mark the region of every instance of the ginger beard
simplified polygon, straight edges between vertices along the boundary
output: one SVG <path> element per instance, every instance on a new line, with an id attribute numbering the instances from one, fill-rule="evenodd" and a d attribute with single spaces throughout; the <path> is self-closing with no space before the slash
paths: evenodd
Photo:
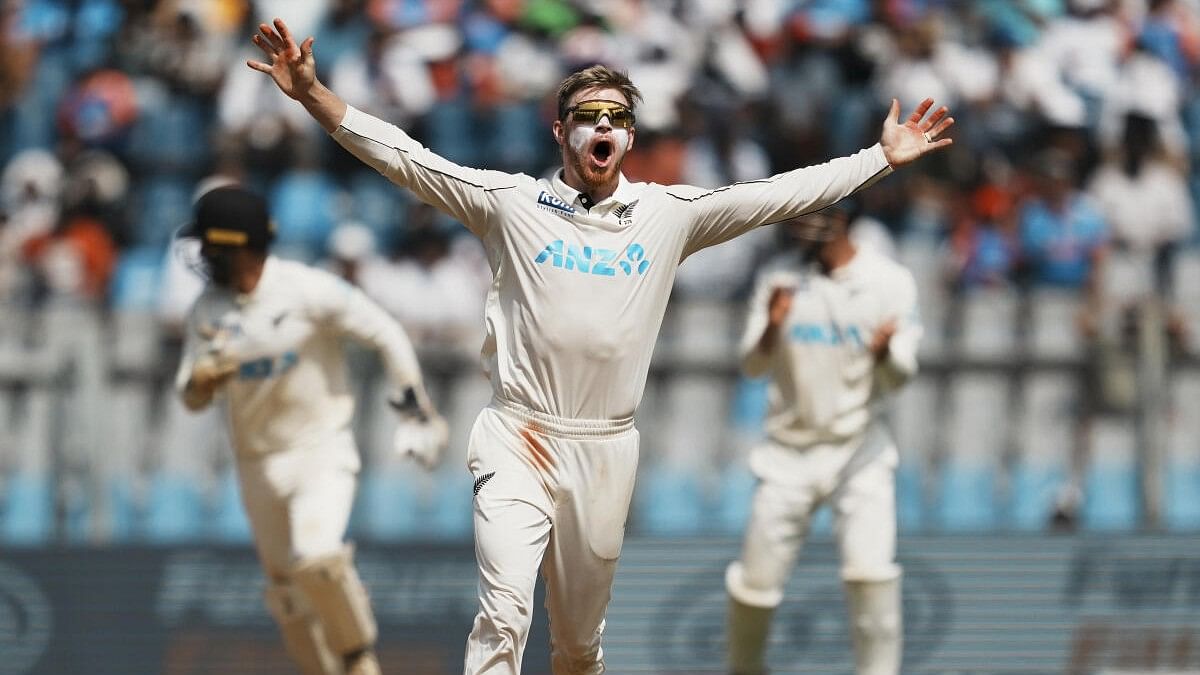
<path id="1" fill-rule="evenodd" d="M 616 180 L 621 164 L 630 144 L 630 131 L 623 128 L 613 128 L 606 124 L 599 124 L 607 118 L 601 118 L 596 125 L 578 124 L 571 128 L 565 143 L 567 160 L 580 178 L 591 189 L 598 188 Z"/>

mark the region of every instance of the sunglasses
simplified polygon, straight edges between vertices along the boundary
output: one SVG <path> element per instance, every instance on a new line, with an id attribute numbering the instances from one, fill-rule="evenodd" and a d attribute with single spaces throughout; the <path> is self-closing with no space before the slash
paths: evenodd
<path id="1" fill-rule="evenodd" d="M 635 122 L 635 117 L 633 111 L 625 105 L 614 101 L 599 100 L 581 102 L 566 109 L 566 115 L 573 116 L 574 120 L 582 124 L 596 124 L 601 117 L 607 116 L 612 126 L 627 129 L 631 128 Z"/>

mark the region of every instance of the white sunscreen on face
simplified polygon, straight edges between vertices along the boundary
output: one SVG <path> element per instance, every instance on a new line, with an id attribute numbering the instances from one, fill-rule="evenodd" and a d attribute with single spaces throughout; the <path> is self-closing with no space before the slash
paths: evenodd
<path id="1" fill-rule="evenodd" d="M 569 142 L 572 148 L 578 153 L 582 153 L 588 146 L 596 132 L 594 126 L 584 125 L 578 125 L 571 130 L 569 137 Z M 627 150 L 629 139 L 629 133 L 627 129 L 615 128 L 610 131 L 610 136 L 615 146 L 614 154 L 619 154 Z"/>

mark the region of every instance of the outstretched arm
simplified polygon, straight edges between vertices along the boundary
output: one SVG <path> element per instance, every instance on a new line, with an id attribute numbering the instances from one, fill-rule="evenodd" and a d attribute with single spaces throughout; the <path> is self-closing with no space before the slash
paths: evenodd
<path id="1" fill-rule="evenodd" d="M 247 61 L 248 67 L 269 75 L 284 94 L 301 103 L 315 120 L 330 134 L 337 128 L 347 112 L 347 104 L 317 79 L 313 48 L 314 38 L 310 36 L 298 46 L 283 20 L 276 17 L 273 28 L 265 23 L 259 25 L 260 34 L 253 35 L 252 41 L 265 53 L 268 62 Z"/>
<path id="2" fill-rule="evenodd" d="M 679 202 L 680 207 L 690 210 L 692 225 L 684 251 L 685 256 L 707 247 L 721 243 L 762 225 L 774 223 L 818 211 L 872 184 L 898 167 L 912 162 L 924 155 L 952 144 L 952 139 L 939 137 L 955 122 L 944 105 L 926 117 L 933 104 L 933 99 L 925 99 L 903 123 L 899 122 L 899 102 L 893 99 L 891 109 L 883 124 L 879 143 L 853 155 L 775 175 L 769 178 L 739 183 L 714 190 L 702 190 L 686 186 L 673 186 L 666 193 Z"/>
<path id="3" fill-rule="evenodd" d="M 249 67 L 269 75 L 284 94 L 298 101 L 341 146 L 394 183 L 409 189 L 421 200 L 450 215 L 481 238 L 487 234 L 495 207 L 493 192 L 516 187 L 516 177 L 501 172 L 462 167 L 424 148 L 400 128 L 350 106 L 316 79 L 312 36 L 297 45 L 284 22 L 276 18 L 273 27 L 261 24 L 253 40 L 268 58 L 268 62 L 247 61 Z"/>

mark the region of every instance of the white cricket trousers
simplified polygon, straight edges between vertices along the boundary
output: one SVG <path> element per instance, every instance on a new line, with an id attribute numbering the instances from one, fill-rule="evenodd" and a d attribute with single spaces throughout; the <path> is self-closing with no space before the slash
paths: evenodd
<path id="1" fill-rule="evenodd" d="M 829 503 L 833 510 L 835 532 L 840 558 L 843 581 L 883 582 L 899 578 L 901 569 L 894 563 L 896 546 L 895 472 L 899 453 L 887 432 L 875 426 L 859 441 L 843 445 L 827 445 L 797 450 L 771 441 L 755 450 L 750 463 L 761 481 L 755 493 L 740 559 L 729 566 L 726 576 L 727 588 L 736 601 L 755 607 L 773 608 L 781 602 L 785 586 L 809 529 L 812 515 L 822 503 Z"/>
<path id="2" fill-rule="evenodd" d="M 511 675 L 519 674 L 532 618 L 536 575 L 540 568 L 547 590 L 552 666 L 555 675 L 592 675 L 604 672 L 601 637 L 637 470 L 639 437 L 631 418 L 620 420 L 568 420 L 535 413 L 511 403 L 495 401 L 477 417 L 469 439 L 468 467 L 475 479 L 474 528 L 479 577 L 479 609 L 466 647 L 464 674 Z"/>
<path id="3" fill-rule="evenodd" d="M 352 434 L 343 432 L 321 442 L 253 458 L 239 458 L 238 469 L 242 500 L 252 529 L 259 558 L 266 573 L 273 579 L 285 578 L 297 562 L 340 553 L 353 504 L 360 462 Z"/>

